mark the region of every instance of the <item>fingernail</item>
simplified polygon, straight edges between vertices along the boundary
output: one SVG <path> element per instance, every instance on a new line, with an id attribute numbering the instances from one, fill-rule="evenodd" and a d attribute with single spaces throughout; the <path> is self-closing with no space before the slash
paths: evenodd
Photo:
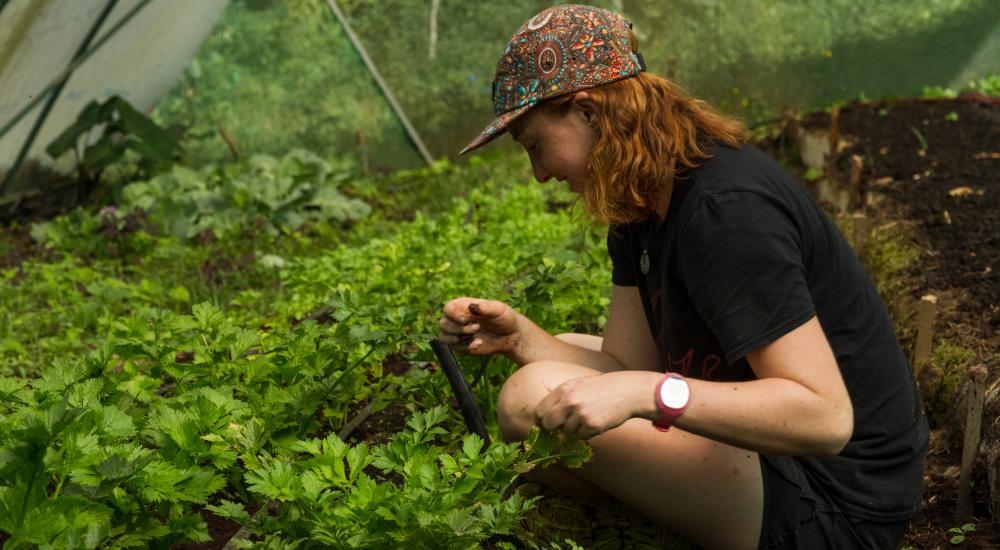
<path id="1" fill-rule="evenodd" d="M 469 305 L 469 309 L 472 314 L 477 315 L 477 316 L 482 314 L 481 311 L 480 307 L 478 303 L 472 303 Z"/>

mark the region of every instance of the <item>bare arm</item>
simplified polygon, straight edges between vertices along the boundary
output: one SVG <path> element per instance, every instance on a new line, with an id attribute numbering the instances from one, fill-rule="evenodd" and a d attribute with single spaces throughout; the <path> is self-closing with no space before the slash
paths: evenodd
<path id="1" fill-rule="evenodd" d="M 853 429 L 853 408 L 834 356 L 816 317 L 771 343 L 748 353 L 748 360 L 759 379 L 745 382 L 712 382 L 687 378 L 691 391 L 691 399 L 687 411 L 676 420 L 675 425 L 683 430 L 729 444 L 760 452 L 794 455 L 838 454 L 850 439 Z M 638 409 L 632 411 L 634 416 L 653 419 L 659 415 L 654 399 L 655 387 L 662 373 L 630 373 L 601 374 L 598 378 L 617 377 L 621 380 L 606 379 L 603 384 L 605 393 L 615 387 L 632 394 Z"/>
<path id="2" fill-rule="evenodd" d="M 602 351 L 613 357 L 627 370 L 663 371 L 662 362 L 645 316 L 638 287 L 625 287 L 614 285 L 612 289 L 612 294 L 607 324 L 605 328 Z"/>
<path id="3" fill-rule="evenodd" d="M 714 382 L 690 379 L 691 399 L 687 411 L 674 422 L 678 428 L 715 440 L 755 451 L 791 455 L 836 454 L 845 446 L 853 431 L 853 408 L 833 353 L 818 321 L 815 317 L 775 341 L 750 352 L 747 357 L 758 379 L 744 382 Z M 570 432 L 583 437 L 591 437 L 613 428 L 632 417 L 654 419 L 660 416 L 654 399 L 655 388 L 663 373 L 639 370 L 603 374 L 571 380 L 554 389 L 537 407 L 538 421 L 544 427 L 555 430 L 568 425 Z M 627 347 L 626 340 L 609 336 L 605 339 L 607 347 Z M 643 318 L 640 304 L 631 316 Z"/>
<path id="4" fill-rule="evenodd" d="M 642 309 L 638 288 L 614 286 L 601 351 L 578 346 L 550 334 L 530 320 L 501 302 L 469 298 L 458 298 L 449 302 L 444 309 L 445 316 L 439 322 L 441 330 L 439 339 L 445 343 L 462 345 L 462 335 L 474 336 L 465 349 L 472 354 L 502 353 L 521 366 L 546 359 L 578 364 L 603 372 L 640 369 L 653 370 L 658 368 L 657 352 Z M 473 313 L 476 308 L 481 314 Z"/>
<path id="5" fill-rule="evenodd" d="M 770 344 L 758 348 L 748 354 L 747 358 L 759 380 L 735 383 L 691 381 L 692 400 L 688 410 L 677 423 L 678 427 L 721 441 L 766 452 L 801 455 L 812 454 L 838 454 L 848 442 L 853 432 L 853 407 L 834 355 L 817 318 L 813 318 Z"/>

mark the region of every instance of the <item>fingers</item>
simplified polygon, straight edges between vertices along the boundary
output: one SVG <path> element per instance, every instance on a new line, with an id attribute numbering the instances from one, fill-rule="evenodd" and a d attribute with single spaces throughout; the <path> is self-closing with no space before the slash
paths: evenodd
<path id="1" fill-rule="evenodd" d="M 535 410 L 536 424 L 541 428 L 552 431 L 560 429 L 564 425 L 570 414 L 570 408 L 560 405 L 561 394 L 558 387 L 556 390 L 550 392 L 540 401 Z"/>
<path id="2" fill-rule="evenodd" d="M 490 354 L 502 349 L 502 342 L 493 340 L 509 333 L 509 327 L 492 324 L 483 329 L 483 324 L 492 322 L 509 311 L 509 306 L 502 302 L 461 296 L 450 301 L 442 308 L 444 314 L 439 321 L 439 340 L 445 344 L 464 346 L 463 351 L 475 354 Z"/>
<path id="3" fill-rule="evenodd" d="M 490 319 L 498 317 L 505 313 L 509 307 L 505 303 L 500 301 L 466 297 L 460 297 L 449 301 L 443 308 L 443 313 L 449 318 L 460 323 L 466 323 L 474 320 L 485 319 Z"/>
<path id="4" fill-rule="evenodd" d="M 480 331 L 481 326 L 472 320 L 469 306 L 476 303 L 476 299 L 463 297 L 450 300 L 442 309 L 444 315 L 439 321 L 439 334 L 438 339 L 445 344 L 468 346 L 476 333 Z"/>
<path id="5" fill-rule="evenodd" d="M 471 322 L 469 323 L 460 323 L 447 317 L 442 317 L 439 321 L 439 327 L 442 334 L 453 335 L 473 334 L 479 331 L 481 327 L 478 323 Z"/>
<path id="6" fill-rule="evenodd" d="M 546 394 L 535 408 L 535 422 L 540 428 L 551 431 L 557 431 L 567 436 L 574 436 L 580 439 L 589 439 L 617 426 L 628 418 L 617 420 L 608 417 L 608 411 L 601 408 L 594 394 L 585 390 L 586 385 L 593 386 L 594 380 L 585 380 L 591 376 L 565 381 Z"/>

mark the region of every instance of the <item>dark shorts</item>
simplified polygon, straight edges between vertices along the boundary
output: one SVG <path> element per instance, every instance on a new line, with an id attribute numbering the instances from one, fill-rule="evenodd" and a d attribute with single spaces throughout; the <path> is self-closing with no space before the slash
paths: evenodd
<path id="1" fill-rule="evenodd" d="M 841 550 L 854 549 L 895 549 L 907 530 L 909 520 L 886 523 L 870 521 L 844 514 L 832 499 L 819 487 L 814 487 L 805 476 L 798 461 L 792 457 L 760 454 L 763 485 L 763 523 L 759 548 L 776 549 L 806 549 L 810 550 L 833 549 Z"/>

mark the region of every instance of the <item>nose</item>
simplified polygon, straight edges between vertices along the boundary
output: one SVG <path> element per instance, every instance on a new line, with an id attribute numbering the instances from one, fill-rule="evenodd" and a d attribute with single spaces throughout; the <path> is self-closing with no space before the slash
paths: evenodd
<path id="1" fill-rule="evenodd" d="M 540 183 L 544 183 L 551 179 L 552 174 L 546 171 L 540 164 L 540 163 L 532 159 L 531 163 L 534 177 Z"/>

